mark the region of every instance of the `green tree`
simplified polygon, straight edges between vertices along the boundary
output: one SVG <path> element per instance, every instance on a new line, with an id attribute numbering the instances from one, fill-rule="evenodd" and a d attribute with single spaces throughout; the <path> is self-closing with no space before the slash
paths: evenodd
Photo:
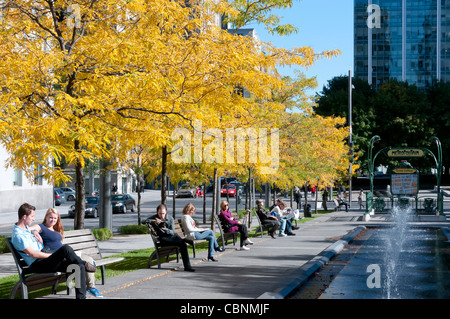
<path id="1" fill-rule="evenodd" d="M 353 89 L 352 94 L 352 127 L 353 133 L 352 138 L 356 155 L 359 159 L 355 162 L 364 167 L 366 164 L 366 152 L 370 139 L 375 133 L 374 128 L 376 124 L 376 113 L 372 103 L 374 97 L 376 93 L 368 84 L 367 82 L 356 78 L 352 80 Z M 338 76 L 328 81 L 328 85 L 324 86 L 322 92 L 316 96 L 316 105 L 314 109 L 315 113 L 322 116 L 339 116 L 347 119 L 345 123 L 348 125 L 349 98 L 348 89 L 348 76 Z"/>
<path id="2" fill-rule="evenodd" d="M 414 85 L 394 80 L 386 82 L 376 91 L 364 81 L 355 78 L 352 82 L 354 86 L 352 97 L 352 119 L 353 139 L 359 158 L 359 163 L 363 168 L 367 167 L 367 156 L 366 152 L 370 138 L 374 135 L 379 135 L 381 139 L 379 146 L 381 148 L 389 146 L 402 147 L 406 146 L 415 147 L 430 147 L 430 137 L 434 135 L 436 131 L 433 121 L 432 108 L 426 94 Z M 348 118 L 348 76 L 334 77 L 317 97 L 316 113 L 325 116 L 340 116 Z M 412 164 L 420 168 L 435 166 L 428 160 L 411 160 Z M 385 164 L 395 164 L 386 160 Z M 436 99 L 435 103 L 444 103 L 445 100 L 438 102 Z"/>
<path id="3" fill-rule="evenodd" d="M 431 127 L 434 128 L 435 134 L 440 140 L 442 144 L 443 158 L 443 165 L 445 169 L 444 174 L 449 174 L 450 162 L 450 135 L 447 133 L 450 129 L 450 83 L 438 82 L 427 90 L 427 95 L 430 106 L 430 112 L 428 116 L 429 120 L 428 122 Z M 434 153 L 437 148 L 434 147 L 429 147 Z"/>

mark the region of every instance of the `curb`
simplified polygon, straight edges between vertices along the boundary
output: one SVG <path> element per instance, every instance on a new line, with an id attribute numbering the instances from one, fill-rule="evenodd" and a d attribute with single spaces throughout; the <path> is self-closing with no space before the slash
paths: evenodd
<path id="1" fill-rule="evenodd" d="M 277 292 L 266 292 L 255 299 L 284 299 L 290 294 L 305 283 L 309 278 L 312 275 L 321 267 L 327 263 L 336 255 L 350 242 L 366 228 L 365 226 L 359 226 L 348 232 L 342 239 L 341 239 L 332 244 L 325 249 L 318 255 L 299 268 L 299 276 L 293 281 L 279 291 Z"/>

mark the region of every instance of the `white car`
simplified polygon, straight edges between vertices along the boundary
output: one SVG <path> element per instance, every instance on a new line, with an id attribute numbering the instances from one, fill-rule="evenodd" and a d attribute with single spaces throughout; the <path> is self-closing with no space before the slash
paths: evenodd
<path id="1" fill-rule="evenodd" d="M 178 189 L 176 193 L 176 197 L 193 197 L 193 199 L 196 195 L 196 187 L 191 186 L 188 184 L 184 184 Z"/>

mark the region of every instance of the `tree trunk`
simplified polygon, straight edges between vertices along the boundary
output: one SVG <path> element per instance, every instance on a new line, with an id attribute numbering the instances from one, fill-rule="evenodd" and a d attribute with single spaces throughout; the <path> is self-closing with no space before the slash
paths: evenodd
<path id="1" fill-rule="evenodd" d="M 80 161 L 78 159 L 75 164 L 76 180 L 75 184 L 76 194 L 75 208 L 74 227 L 75 230 L 84 229 L 85 209 L 85 180 L 84 171 Z M 79 140 L 75 140 L 74 145 L 75 150 L 80 150 Z"/>
<path id="2" fill-rule="evenodd" d="M 203 183 L 203 223 L 206 223 L 206 183 Z"/>
<path id="3" fill-rule="evenodd" d="M 111 190 L 111 177 L 110 164 L 109 160 L 101 159 L 100 162 L 100 183 L 99 214 L 99 228 L 107 228 L 112 230 L 112 219 Z"/>
<path id="4" fill-rule="evenodd" d="M 215 224 L 214 215 L 215 217 L 217 210 L 218 212 L 217 202 L 218 204 L 217 195 L 217 168 L 214 168 L 214 174 L 213 178 L 214 182 L 213 183 L 213 200 L 212 204 L 211 223 L 211 228 L 215 233 Z"/>
<path id="5" fill-rule="evenodd" d="M 161 177 L 161 203 L 167 205 L 166 186 L 167 166 L 167 148 L 165 145 L 162 149 L 162 158 Z"/>
<path id="6" fill-rule="evenodd" d="M 136 189 L 138 198 L 137 205 L 136 210 L 137 208 L 137 213 L 138 225 L 141 225 L 141 213 L 140 209 L 141 205 L 141 174 L 136 174 L 136 181 L 137 179 Z M 140 156 L 137 156 L 137 166 L 140 173 Z"/>

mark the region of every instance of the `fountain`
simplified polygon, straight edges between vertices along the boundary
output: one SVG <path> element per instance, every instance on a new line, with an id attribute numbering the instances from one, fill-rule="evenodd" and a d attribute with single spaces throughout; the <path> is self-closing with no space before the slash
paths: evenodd
<path id="1" fill-rule="evenodd" d="M 385 278 L 383 288 L 383 297 L 390 299 L 394 296 L 400 297 L 397 290 L 397 286 L 398 274 L 400 273 L 402 265 L 400 262 L 400 254 L 407 248 L 404 246 L 412 240 L 411 236 L 412 234 L 409 223 L 413 216 L 411 208 L 409 205 L 396 205 L 391 211 L 390 221 L 392 222 L 392 227 L 386 228 L 382 231 L 383 235 L 383 240 L 385 244 L 384 259 L 383 263 L 385 267 Z"/>
<path id="2" fill-rule="evenodd" d="M 442 153 L 438 137 L 431 138 L 438 147 L 438 157 L 426 148 L 396 148 L 388 147 L 381 149 L 373 158 L 372 150 L 375 143 L 381 139 L 374 135 L 369 144 L 369 166 L 370 190 L 366 196 L 366 210 L 362 219 L 366 224 L 366 229 L 357 241 L 363 242 L 348 248 L 342 255 L 345 260 L 337 258 L 334 268 L 337 273 L 319 298 L 372 299 L 431 299 L 450 298 L 450 266 L 449 229 L 443 211 L 443 197 L 440 187 L 440 179 L 442 172 Z M 426 219 L 418 214 L 419 175 L 417 170 L 406 165 L 405 157 L 422 157 L 426 154 L 431 155 L 436 165 L 437 188 L 436 205 Z M 381 224 L 371 223 L 372 217 L 380 206 L 385 210 L 384 199 L 374 197 L 373 173 L 375 160 L 380 153 L 392 159 L 402 159 L 403 164 L 392 170 L 391 177 L 391 208 L 380 213 L 384 218 Z M 325 274 L 333 269 L 333 259 Z M 410 197 L 416 201 L 412 208 Z"/>

